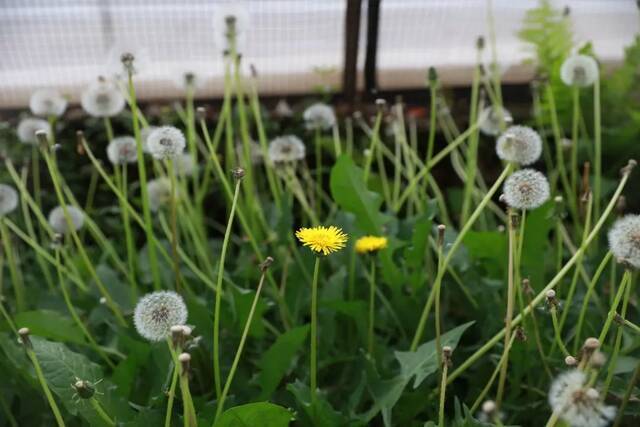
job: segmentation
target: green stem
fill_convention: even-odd
[[[375,279],[376,271],[375,258],[371,256],[370,279],[369,306],[368,338],[368,353],[373,356],[374,342],[374,334],[375,312],[376,277]]]
[[[601,125],[600,86],[600,81],[598,77],[594,84],[594,203],[594,210],[596,217],[599,215],[600,211],[602,192],[601,194],[602,154],[601,140],[602,138]]]
[[[608,368],[607,376],[601,390],[602,396],[607,396],[617,365],[619,353],[622,345],[622,339],[623,327],[619,326],[617,329],[612,353]],[[627,285],[622,303],[622,307],[620,315],[623,319],[626,315],[629,301],[633,290],[633,282],[630,278]]]
[[[611,307],[604,325],[598,338],[601,343],[603,344],[611,325],[615,318],[617,308],[624,294],[625,286],[631,286],[631,279],[632,279],[630,270],[625,270],[624,274],[621,281]]]
[[[444,414],[447,382],[448,364],[444,363],[442,367],[442,371],[440,387],[439,410],[439,420],[438,427],[445,427],[444,420]]]
[[[178,206],[177,193],[177,183],[175,167],[172,159],[167,160],[167,168],[170,179],[170,207],[171,229],[171,243],[173,263],[175,279],[175,288],[179,293],[181,286],[181,280],[179,256],[177,248],[179,239],[177,221],[178,212],[177,211]]]
[[[315,408],[317,397],[317,291],[320,263],[320,257],[316,256],[315,261],[312,285],[311,306],[311,316],[310,359],[310,390],[312,410]]]
[[[60,411],[48,386],[40,365],[38,361],[37,357],[34,351],[30,346],[32,344],[26,344],[24,345],[27,355],[33,364],[36,376],[42,388],[47,400],[56,420],[58,427],[66,427]]]
[[[365,161],[363,178],[366,185],[367,184],[371,168],[372,163],[376,152],[377,151],[377,147],[380,142],[379,138],[379,134],[382,118],[382,108],[379,108],[376,117],[374,125],[370,139],[371,139],[371,145],[369,151],[369,155],[365,157]]]
[[[174,357],[177,352],[178,354],[181,350],[178,346],[174,352],[170,338],[166,340],[173,360],[173,368],[172,377],[168,393],[167,408],[165,418],[165,427],[171,427],[171,421],[173,409],[173,404],[175,396],[175,391],[177,384],[179,375],[180,367],[176,357]]]
[[[90,397],[89,401],[91,405],[99,416],[108,426],[112,426],[115,427],[116,425],[115,421],[106,413],[102,406],[95,397]]]
[[[0,236],[2,240],[2,244],[7,261],[13,289],[15,296],[17,309],[18,313],[26,309],[24,284],[22,275],[15,258],[15,253],[11,243],[11,239],[5,221],[4,217],[0,217]]]
[[[561,335],[561,328],[558,322],[557,311],[555,307],[550,310],[552,320],[555,340],[559,347],[561,351],[565,357],[570,356],[570,354],[567,349],[563,342]]]
[[[578,194],[578,188],[577,184],[579,171],[578,170],[578,142],[579,132],[580,110],[580,90],[578,86],[574,86],[572,89],[573,108],[572,127],[571,163],[571,194],[574,195]]]
[[[627,386],[622,402],[619,407],[615,422],[612,427],[619,427],[624,417],[625,409],[629,401],[634,390],[636,384],[640,378],[640,361],[636,366],[636,367],[632,376]]]

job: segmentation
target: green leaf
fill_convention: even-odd
[[[292,414],[286,409],[280,406],[267,402],[257,402],[234,407],[227,410],[220,416],[219,420],[215,423],[215,427],[252,427],[256,426],[265,427],[287,427],[293,419]]]
[[[263,355],[259,364],[263,369],[258,376],[257,381],[261,388],[261,392],[257,400],[263,400],[269,397],[277,388],[280,382],[284,376],[291,367],[295,356],[305,342],[309,329],[309,325],[306,325],[294,328],[280,335],[268,350]]]
[[[241,334],[244,329],[246,321],[248,318],[251,306],[255,296],[255,290],[244,289],[233,287],[235,309],[236,315],[236,320],[235,324],[237,333]],[[259,338],[265,336],[265,327],[262,321],[263,315],[267,308],[267,305],[264,299],[260,299],[256,305],[255,312],[250,325],[249,332],[250,336]]]
[[[55,311],[47,310],[39,310],[37,311],[30,311],[17,313],[14,318],[15,322],[18,327],[28,327],[33,335],[39,336],[57,341],[79,344],[87,344],[80,328],[72,319],[61,314]]]
[[[342,414],[336,411],[326,399],[320,394],[317,395],[317,399],[314,407],[312,407],[309,387],[298,380],[296,382],[287,386],[287,390],[293,394],[302,410],[306,420],[300,420],[301,425],[312,425],[316,427],[328,427],[343,426],[347,424]]]

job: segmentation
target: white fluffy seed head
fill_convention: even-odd
[[[559,414],[561,419],[573,427],[606,427],[615,416],[616,410],[614,406],[605,406],[601,400],[598,391],[592,388],[586,386],[588,380],[586,374],[582,371],[575,369],[560,374],[553,382],[549,392],[549,403],[553,411]]]
[[[490,106],[483,109],[480,113],[478,119],[480,123],[479,128],[482,133],[489,136],[496,136],[500,134],[504,121],[504,126],[509,126],[513,121],[511,113],[507,110],[503,108],[499,109],[493,106]],[[500,113],[502,113],[502,121],[501,117]]]
[[[72,230],[70,228],[62,206],[57,206],[49,213],[48,220],[49,224],[56,233],[62,234],[66,234],[72,231],[77,231],[84,225],[84,212],[78,208],[70,205],[66,205],[66,209],[69,215],[72,227]]]
[[[530,165],[538,160],[542,152],[542,141],[538,133],[529,127],[516,125],[510,127],[497,139],[496,146],[497,155],[503,160],[517,163],[521,165]]]
[[[333,108],[328,105],[321,103],[315,103],[307,108],[304,112],[303,115],[307,129],[313,130],[317,129],[324,130],[330,129],[336,124],[336,117]]]
[[[541,173],[532,169],[523,169],[515,172],[506,179],[503,189],[504,198],[506,203],[512,208],[529,210],[534,209],[540,206],[550,198],[550,189],[548,179]]]
[[[24,118],[19,123],[17,129],[17,134],[20,141],[25,144],[34,145],[38,145],[38,140],[36,136],[36,131],[44,131],[47,135],[48,139],[51,135],[51,128],[49,122],[43,119],[33,118]]]
[[[110,162],[115,165],[118,164],[134,163],[137,159],[137,148],[135,138],[129,136],[115,137],[107,146],[107,156]]]
[[[161,207],[165,205],[170,201],[171,197],[171,182],[169,178],[158,178],[149,181],[147,185],[147,189],[149,201],[149,206],[152,211],[158,211]]]
[[[286,135],[284,136],[278,137],[271,141],[268,148],[268,154],[271,161],[275,163],[288,162],[292,162],[304,159],[306,152],[305,144],[297,137],[293,135]]]
[[[141,336],[151,341],[161,341],[170,336],[171,328],[176,325],[181,325],[186,322],[188,313],[187,308],[181,296],[172,291],[159,291],[148,294],[141,298],[136,306],[134,314],[134,320],[135,328]]]
[[[117,115],[122,112],[125,106],[125,98],[115,83],[100,78],[99,80],[90,84],[81,95],[81,105],[85,112],[94,117],[112,117]]]
[[[8,185],[4,184],[0,184],[0,217],[10,213],[16,209],[18,205],[19,197],[17,191],[12,187]]]
[[[610,250],[617,259],[637,269],[640,269],[640,215],[628,214],[616,221],[609,231],[608,236]]]
[[[594,58],[590,56],[577,54],[579,55],[573,55],[566,58],[561,67],[560,72],[561,79],[566,85],[570,86],[587,87],[593,85],[595,81],[599,78],[599,72],[598,65]]]
[[[147,138],[147,147],[150,153],[157,159],[169,159],[174,158],[181,154],[184,150],[186,145],[186,140],[184,134],[177,128],[170,126],[162,126],[152,131]]]
[[[197,165],[195,160],[191,154],[186,152],[181,154],[173,159],[175,172],[179,176],[192,176],[197,170]]]
[[[53,116],[58,117],[63,114],[67,107],[67,100],[58,92],[51,89],[41,89],[34,92],[31,96],[29,104],[32,113],[37,116],[46,117]]]

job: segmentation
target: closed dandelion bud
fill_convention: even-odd
[[[238,180],[242,179],[245,175],[246,171],[242,168],[238,167],[232,170],[232,174],[235,179]]]
[[[170,327],[170,332],[174,348],[181,347],[183,346],[184,340],[183,329],[182,325],[175,325]]]
[[[598,65],[594,58],[590,56],[578,54],[568,57],[562,64],[560,71],[560,76],[563,82],[568,86],[587,87],[593,85],[595,81],[599,78],[599,72]]]
[[[614,256],[625,264],[630,266],[636,269],[640,269],[640,215],[628,214],[617,220],[608,232],[609,247]]]
[[[192,328],[188,326],[184,325],[183,325],[181,329],[183,337],[186,339],[190,337],[191,337],[192,332]]]
[[[589,362],[591,366],[598,369],[605,365],[606,361],[606,357],[604,353],[598,350],[596,350],[591,356]]]
[[[153,155],[154,158],[161,160],[174,158],[181,154],[184,150],[186,145],[186,140],[184,134],[177,128],[170,126],[162,126],[152,131],[147,138],[147,146],[149,153]]]
[[[437,226],[438,236],[437,245],[439,248],[443,248],[444,242],[446,227],[444,224],[441,224]]]
[[[38,140],[36,136],[36,132],[41,131],[45,132],[48,138],[51,136],[51,128],[49,122],[43,119],[33,118],[25,118],[20,121],[17,128],[17,134],[20,141],[25,144],[32,145],[38,145]]]
[[[448,346],[444,346],[443,348],[442,346],[442,354],[443,364],[446,364],[449,368],[451,365],[451,358],[453,350],[452,347]]]
[[[0,184],[0,217],[1,217],[10,213],[16,209],[18,205],[19,197],[17,191],[12,187],[8,185],[4,184]]]
[[[196,112],[196,116],[199,121],[201,120],[205,120],[206,118],[206,108],[204,107],[197,107]]]
[[[267,271],[269,267],[273,264],[274,260],[272,257],[269,256],[265,258],[265,259],[259,266],[260,269],[263,273]]]
[[[139,301],[135,308],[134,315],[134,321],[135,327],[140,335],[150,341],[161,341],[170,336],[172,326],[185,324],[188,315],[187,308],[181,296],[172,291],[158,291],[146,295]]]
[[[35,133],[37,143],[41,149],[45,149],[45,148],[49,147],[49,135],[46,131],[42,130],[37,130]],[[52,147],[53,150],[56,147]]]
[[[171,199],[171,182],[169,178],[164,177],[148,181],[147,190],[149,201],[149,206],[151,210],[155,212],[168,203]]]
[[[492,416],[495,412],[497,408],[497,407],[496,403],[492,400],[488,400],[482,403],[482,412],[489,416]]]
[[[637,165],[637,161],[633,159],[630,159],[627,165],[621,169],[621,175],[628,175]]]
[[[190,365],[191,357],[189,353],[183,353],[178,356],[179,363],[180,362],[181,364],[182,372],[183,376],[188,374]]]
[[[30,333],[30,329],[25,327],[18,329],[19,341],[25,348],[31,348],[32,344],[29,337]]]
[[[333,108],[328,105],[320,103],[317,103],[310,106],[304,111],[303,116],[307,129],[312,130],[327,130],[332,128],[336,123],[336,117]]]
[[[65,214],[65,209],[61,206],[57,206],[49,213],[48,220],[49,224],[55,233],[64,234],[62,235],[77,231],[84,225],[84,212],[75,206],[66,205],[66,212],[68,215],[71,223],[70,225]]]
[[[98,81],[92,83],[81,95],[81,105],[85,112],[94,117],[112,117],[117,115],[123,111],[125,106],[125,99],[122,93],[115,83],[108,81],[101,77]]]
[[[527,295],[531,295],[533,294],[533,290],[531,286],[530,285],[530,280],[526,278],[522,280],[522,289],[524,294]]]
[[[483,36],[479,36],[476,40],[476,47],[479,51],[480,50],[484,49],[485,44],[485,40]]]
[[[61,116],[65,111],[67,107],[67,100],[57,91],[50,89],[42,89],[34,92],[31,96],[29,104],[32,114],[43,117],[48,117],[52,116],[57,117]]]
[[[570,355],[568,356],[566,356],[564,360],[566,365],[570,367],[576,366],[577,362],[576,358]]]
[[[428,78],[431,85],[433,85],[437,83],[438,79],[438,75],[436,70],[435,67],[429,67],[428,72]]]
[[[375,102],[377,110],[381,113],[383,112],[386,105],[386,101],[384,99],[380,98],[377,98]]]
[[[511,113],[504,108],[489,106],[481,111],[478,118],[480,131],[484,134],[490,136],[496,136],[500,134],[503,124],[506,126],[510,125],[513,121]]]
[[[557,308],[558,302],[556,298],[556,293],[554,290],[550,290],[546,292],[545,296],[547,304],[551,310]]]
[[[93,397],[95,393],[95,389],[93,385],[89,381],[83,380],[76,378],[76,381],[72,385],[72,387],[81,399],[89,399]]]
[[[546,177],[541,173],[532,169],[525,169],[515,172],[506,179],[503,189],[504,195],[504,201],[511,207],[517,209],[531,210],[540,206],[548,200],[550,196],[550,190],[549,183]]]
[[[534,163],[539,159],[542,152],[542,140],[538,133],[530,127],[516,125],[510,127],[497,139],[496,146],[496,151],[499,158],[506,161],[517,163],[524,166]]]
[[[268,148],[268,154],[271,161],[275,163],[295,162],[304,159],[306,152],[305,144],[297,137],[293,135],[287,135],[285,136],[278,137],[271,141]]]
[[[115,165],[119,165],[136,162],[137,158],[137,147],[135,138],[128,136],[120,136],[122,137],[117,137],[110,141],[107,147],[107,156],[110,162]]]

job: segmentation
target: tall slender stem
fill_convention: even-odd
[[[600,94],[600,81],[598,77],[594,84],[594,213],[597,218],[600,212],[602,192],[601,192],[602,156],[602,145],[601,141],[602,137],[601,130],[601,117]]]
[[[373,354],[374,342],[374,334],[375,312],[376,277],[376,266],[375,259],[372,255],[371,260],[370,275],[369,310],[368,335],[368,352],[371,356]]]
[[[4,252],[8,266],[16,301],[17,311],[23,311],[26,309],[24,284],[22,275],[15,258],[15,254],[14,249],[11,243],[11,238],[3,217],[0,217],[0,235]]]
[[[314,268],[312,284],[311,307],[311,316],[310,359],[310,390],[312,410],[315,410],[315,406],[317,398],[317,291],[320,262],[320,257],[316,256]]]
[[[36,376],[42,388],[47,400],[56,420],[58,427],[65,427],[65,424],[62,415],[49,388],[36,355],[33,349],[30,341],[27,343],[23,343],[27,355],[33,364]]]

